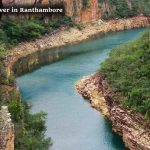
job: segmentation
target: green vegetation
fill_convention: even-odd
[[[5,42],[4,44],[1,40],[0,43],[0,85],[3,84],[7,84],[8,83],[8,79],[7,81],[6,77],[7,76],[6,71],[4,61],[6,53],[6,47]],[[1,92],[1,88],[0,90]]]
[[[31,39],[32,38],[36,37],[36,38],[47,33],[49,33],[60,27],[65,25],[66,26],[74,26],[74,24],[71,18],[66,16],[67,17],[62,17],[54,20],[47,23],[44,23],[43,21],[35,19],[33,20],[13,20],[9,18],[4,18],[4,19],[0,21],[0,41],[5,42],[3,43],[8,43],[13,45],[19,42]]]
[[[89,0],[82,0],[83,9],[84,7],[85,9],[88,5]]]
[[[40,112],[35,114],[31,114],[30,112],[30,108],[27,104],[20,101],[18,93],[15,88],[10,94],[10,101],[5,102],[5,104],[4,103],[2,104],[7,105],[11,114],[11,117],[15,126],[15,150],[48,150],[51,145],[52,145],[52,141],[51,138],[45,138],[45,134],[46,128],[45,123],[47,114],[43,112]]]
[[[29,111],[29,106],[20,102],[16,101],[11,101],[8,106],[9,106],[9,110],[12,116],[12,118],[14,121],[16,130],[15,143],[15,150],[21,150],[19,149],[30,150],[47,150],[52,143],[50,138],[45,139],[45,135],[44,134],[46,130],[45,124],[46,114],[47,113],[42,112],[35,114],[30,114]]]
[[[135,111],[142,113],[145,117],[150,119],[150,31],[145,32],[140,38],[128,44],[118,48],[113,49],[110,53],[109,57],[102,65],[99,72],[103,72],[111,87],[112,91],[116,92],[115,93],[114,99],[118,101],[127,107]]]
[[[107,7],[110,7],[106,9],[103,15],[104,20],[105,19],[118,18],[131,17],[142,13],[143,14],[146,16],[150,16],[150,1],[144,0],[128,0],[128,2],[125,0],[107,0],[109,1],[103,0],[99,0],[100,4],[101,2],[100,6],[102,6],[102,3],[107,3]]]
[[[110,5],[112,6],[115,5],[116,7],[116,12],[115,10],[111,16],[112,17],[122,17],[120,18],[127,17],[131,17],[136,15],[137,13],[137,8],[134,4],[132,7],[132,9],[130,9],[126,1],[124,0],[118,0],[120,1],[112,0],[108,0],[110,1]]]

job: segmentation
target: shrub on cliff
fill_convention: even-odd
[[[0,39],[1,43],[0,41],[1,45],[3,42],[8,42],[7,39],[8,41],[7,36],[4,30],[0,29]]]
[[[8,107],[12,117],[15,127],[15,150],[22,150],[20,149],[29,150],[47,150],[51,144],[52,143],[50,138],[45,138],[45,136],[44,134],[46,130],[45,122],[47,113],[42,112],[34,114],[30,114],[29,112],[29,108],[31,108],[26,104],[15,100],[11,100],[13,101],[10,101]]]
[[[6,53],[6,46],[3,42],[2,43],[0,39],[0,60],[1,62],[4,58]]]
[[[9,43],[16,43],[20,40],[18,39],[21,39],[21,24],[17,23],[19,22],[13,21],[11,19],[7,18],[3,20],[0,22],[0,29],[3,31],[7,38],[6,38]],[[0,35],[1,36],[0,38],[1,38],[4,36]],[[5,43],[5,40],[4,41]]]
[[[114,99],[121,102],[121,103],[130,108],[143,114],[148,118],[150,118],[150,66],[150,31],[145,32],[140,38],[124,46],[117,48],[113,49],[110,53],[109,57],[102,65],[100,69],[100,71],[104,73],[106,78],[108,81],[112,89],[115,93],[115,95]]]
[[[99,0],[100,6],[103,11],[102,13],[102,17],[105,19],[118,18],[130,17],[138,15],[142,13],[143,14],[146,16],[150,16],[150,5],[149,1],[145,0],[128,0],[130,1],[124,0]]]
[[[58,19],[54,19],[54,20],[47,23],[48,24],[43,24],[43,25],[45,29],[45,33],[48,32],[50,32],[62,26],[70,26],[71,27],[75,25],[76,24],[72,21],[71,17],[65,16],[63,17],[62,17]]]
[[[62,17],[61,17],[48,22],[49,23],[44,23],[43,21],[39,20],[34,20],[36,19],[30,20],[14,20],[10,18],[5,18],[0,21],[0,41],[1,41],[8,44],[8,43],[13,45],[19,42],[31,39],[37,37],[46,33],[49,33],[58,28],[62,26],[74,26],[74,24],[71,18],[66,16]]]
[[[0,31],[1,35],[0,33],[0,38],[4,38],[3,37],[4,34],[7,38],[5,38],[6,40],[3,40],[5,42],[7,40],[10,43],[13,44],[20,42],[24,40],[27,40],[34,37],[41,35],[44,29],[44,27],[39,23],[34,20],[24,21],[26,20],[16,21],[9,18],[5,18],[7,19],[3,19],[0,24],[0,27],[3,32],[3,34]]]
[[[5,57],[6,53],[6,46],[3,42],[2,43],[0,39],[0,85],[3,84],[7,84],[8,80],[7,79],[7,75],[5,65],[3,61]]]
[[[22,21],[20,22],[22,30],[21,31],[21,35],[20,35],[23,39],[21,40],[26,40],[30,39],[34,37],[39,37],[44,31],[44,26],[41,26],[43,25],[34,20],[30,20],[32,21]]]
[[[88,5],[89,0],[82,0],[83,9],[84,7],[85,9]]]

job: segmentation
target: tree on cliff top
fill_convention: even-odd
[[[132,42],[131,43],[121,47],[113,49],[110,53],[109,57],[102,65],[100,69],[100,71],[104,73],[106,78],[115,94],[114,98],[117,102],[118,101],[126,106],[131,109],[139,112],[145,115],[145,117],[150,119],[150,67],[150,31],[145,32],[143,36],[136,40]]]

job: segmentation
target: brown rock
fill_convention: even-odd
[[[80,95],[81,94],[84,97],[85,94],[87,99],[90,100],[91,105],[99,111],[105,116],[112,122],[112,125],[113,131],[122,136],[124,142],[127,148],[131,149],[132,150],[150,150],[150,128],[147,126],[144,128],[141,127],[147,122],[142,116],[137,113],[133,113],[128,110],[124,108],[118,103],[114,102],[113,98],[112,97],[113,95],[106,80],[105,81],[103,77],[100,73],[96,73],[89,76],[85,77],[84,77],[76,83],[76,88]]]
[[[13,126],[10,116],[10,112],[9,114],[7,106],[2,106],[1,110],[0,111],[0,150],[14,150],[14,124]]]

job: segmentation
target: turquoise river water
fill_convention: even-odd
[[[121,138],[112,132],[111,125],[101,114],[91,107],[89,103],[83,99],[80,95],[78,95],[74,87],[74,83],[78,80],[83,76],[88,75],[92,73],[98,69],[100,65],[108,56],[110,49],[119,45],[126,42],[130,41],[138,36],[145,29],[136,29],[132,30],[124,31],[114,33],[110,33],[104,36],[74,45],[65,48],[68,51],[75,50],[83,52],[74,56],[70,56],[64,59],[59,61],[43,67],[31,73],[29,73],[17,78],[17,82],[20,88],[23,100],[27,102],[32,105],[32,112],[44,111],[48,113],[47,120],[47,129],[46,136],[53,138],[53,144],[52,149],[55,150],[125,150],[125,147],[123,143]]]

